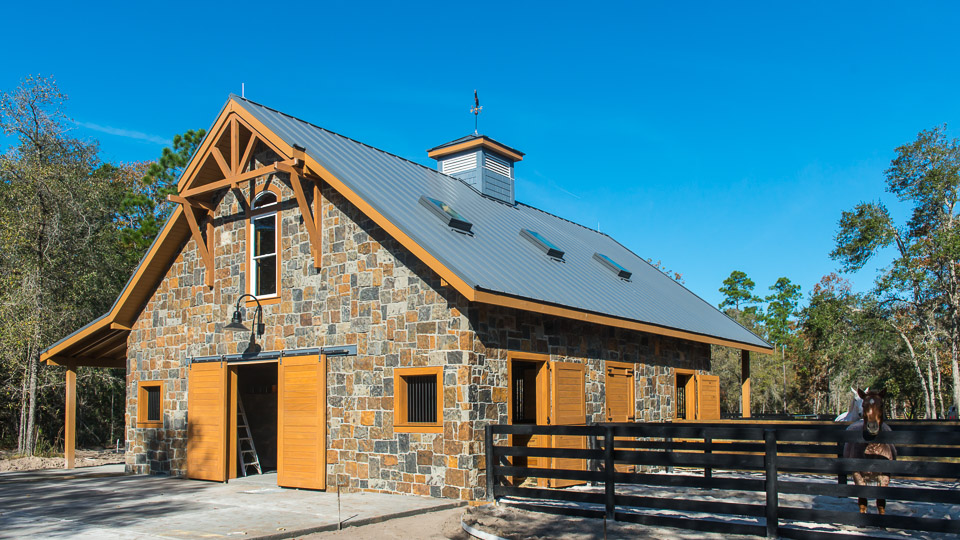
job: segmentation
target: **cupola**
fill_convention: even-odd
[[[468,135],[428,150],[428,156],[437,160],[439,172],[456,177],[473,186],[483,194],[511,204],[515,204],[514,175],[514,164],[523,159],[524,154],[483,135]]]

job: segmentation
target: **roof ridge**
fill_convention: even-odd
[[[289,114],[232,93],[231,92],[230,97],[239,99],[275,113],[281,115],[341,138],[384,154],[401,160],[441,176],[455,180],[479,194],[484,195],[478,189],[459,178],[444,173],[440,171],[416,162],[406,158],[344,135]]]

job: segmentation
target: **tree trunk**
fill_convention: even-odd
[[[914,349],[909,339],[901,329],[891,322],[891,326],[897,331],[907,347],[912,361],[917,372],[924,398],[925,409],[927,418],[931,418],[930,414],[933,410],[931,402],[931,394],[932,388],[928,388],[926,383],[918,360]]]
[[[953,329],[953,335],[951,341],[951,356],[953,389],[953,406],[960,409],[960,364],[958,364],[958,337],[956,329]]]
[[[29,400],[27,418],[27,445],[23,452],[27,455],[33,455],[35,451],[35,447],[36,439],[34,435],[35,430],[37,385],[37,362],[32,351],[28,361],[29,378],[28,393],[29,391],[28,400]]]
[[[937,407],[937,398],[933,378],[933,372],[931,359],[928,358],[926,367],[927,369],[928,386],[930,395],[931,407],[926,416],[931,419],[938,419],[936,407]]]
[[[28,392],[27,392],[29,376],[27,365],[25,364],[21,383],[20,406],[20,422],[18,428],[18,435],[17,450],[18,454],[23,454],[26,449],[27,432],[26,429],[27,407],[28,400],[27,398]]]

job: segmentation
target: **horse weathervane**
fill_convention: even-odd
[[[479,103],[478,94],[475,88],[474,95],[475,101],[475,105],[471,108],[471,112],[475,115],[475,129],[474,134],[478,136],[478,117],[481,111],[482,111],[482,107]]]

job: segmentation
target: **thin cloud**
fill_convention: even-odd
[[[76,121],[75,123],[80,126],[85,128],[104,133],[117,136],[150,142],[160,145],[171,146],[173,142],[168,139],[158,136],[121,128],[110,127],[88,122]]]

